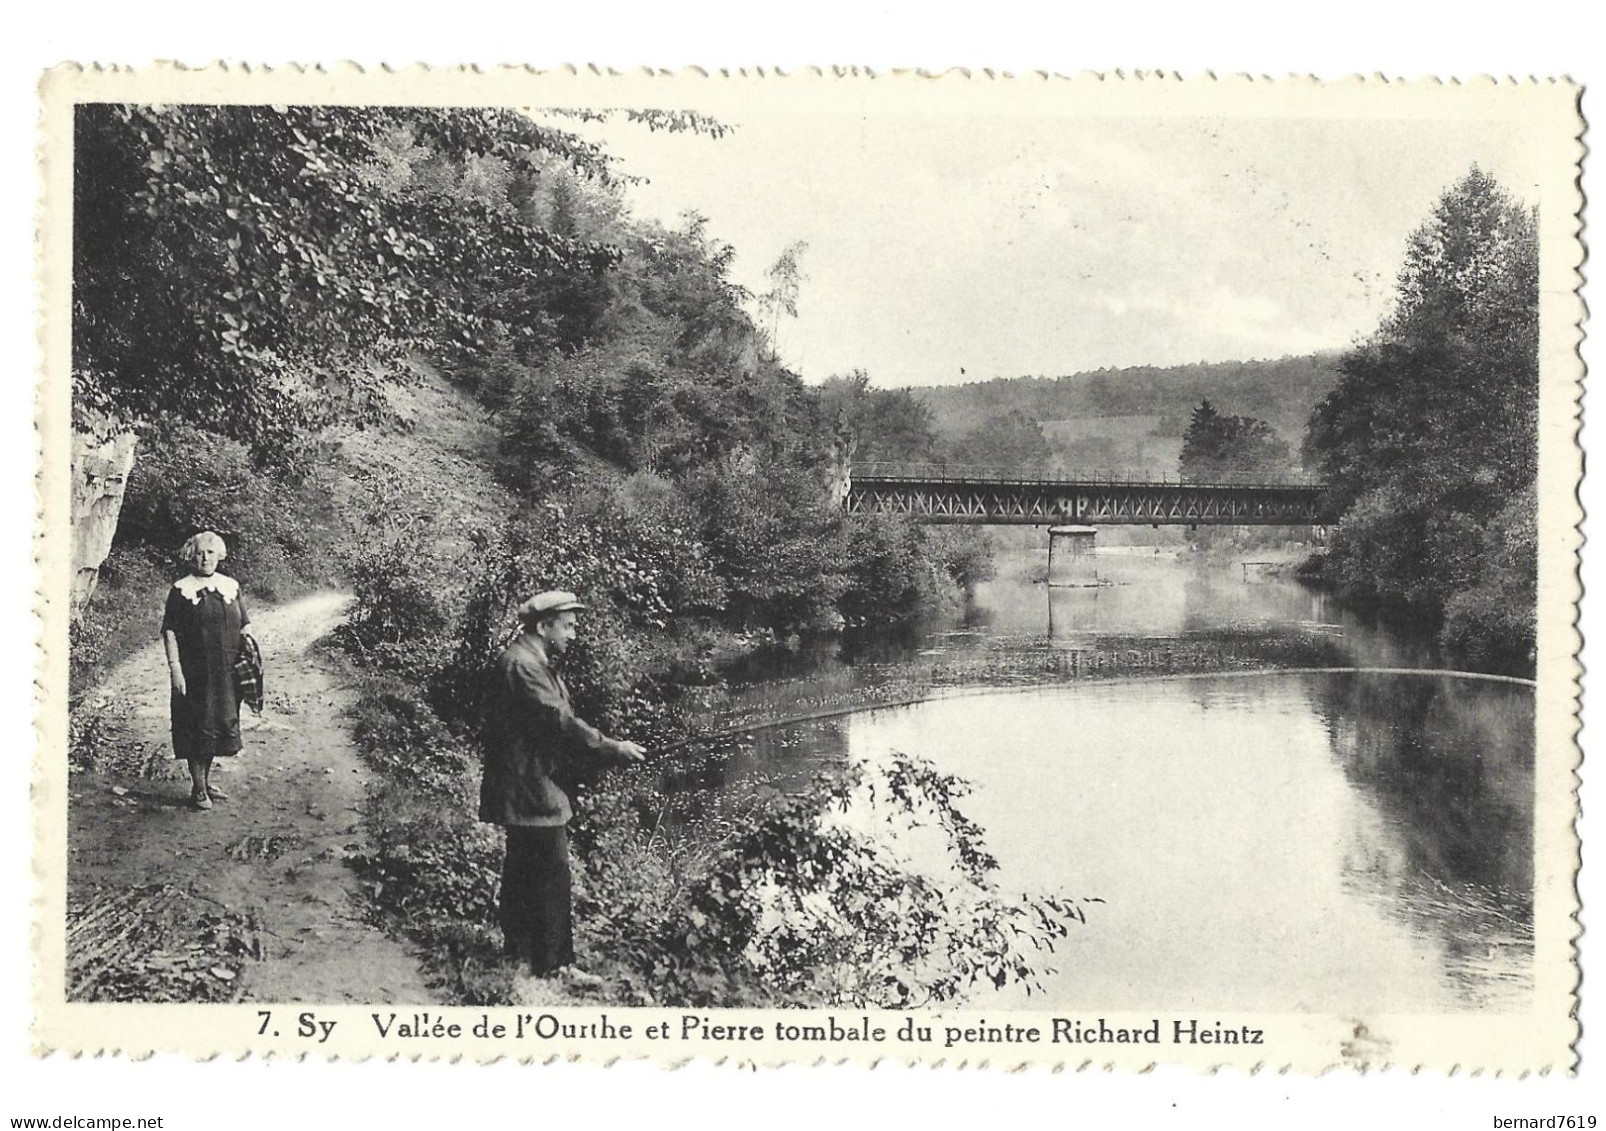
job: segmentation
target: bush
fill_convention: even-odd
[[[993,575],[992,547],[985,534],[971,529],[922,526],[902,515],[868,514],[844,520],[840,556],[847,582],[838,605],[847,624],[894,623],[932,614],[957,615],[975,584]]]
[[[356,595],[348,620],[337,632],[337,640],[366,666],[423,685],[447,662],[457,645],[462,610],[475,581],[479,550],[487,536],[475,527],[445,526],[432,499],[420,499],[399,476],[374,478],[366,484],[370,495],[358,526],[360,534],[344,559]]]
[[[157,639],[166,592],[178,571],[169,564],[168,555],[141,543],[115,544],[101,567],[94,597],[85,608],[81,620],[70,627],[69,698],[75,700],[105,673],[143,646]]]
[[[478,781],[479,752],[443,723],[417,689],[404,681],[381,674],[358,674],[361,690],[354,711],[353,735],[369,763],[395,782],[426,790],[464,804],[476,796],[468,786]]]
[[[686,479],[687,493],[699,515],[701,540],[708,547],[715,570],[725,579],[729,594],[728,614],[737,627],[767,629],[782,636],[832,627],[838,601],[848,585],[841,563],[840,517],[829,508],[825,487],[813,471],[788,464],[739,459],[698,471]]]
[[[410,921],[459,920],[482,925],[495,923],[496,897],[503,852],[503,837],[499,828],[479,823],[472,813],[444,804],[432,793],[382,785],[369,799],[367,826],[370,845],[354,862],[374,898],[384,907]]]
[[[978,583],[991,579],[995,573],[995,547],[989,535],[979,528],[960,526],[928,526],[921,528],[928,556],[942,568],[945,573],[967,593],[971,592]]]
[[[1421,517],[1406,506],[1398,491],[1386,487],[1361,496],[1335,529],[1327,558],[1327,574],[1347,597],[1364,602],[1374,602],[1436,614],[1439,608],[1437,589],[1431,567],[1432,555],[1428,532]]]
[[[726,581],[716,572],[708,547],[698,535],[699,516],[674,483],[646,471],[576,495],[569,510],[570,520],[594,527],[599,536],[597,551],[614,559],[602,578],[619,606],[637,627],[650,630],[665,630],[673,618],[718,616],[727,605]]]
[[[1492,522],[1483,537],[1473,585],[1453,595],[1447,603],[1440,641],[1450,653],[1473,667],[1528,674],[1534,672],[1537,604],[1537,503],[1534,489],[1518,494]]]
[[[846,585],[838,606],[847,623],[856,624],[907,619],[922,609],[922,599],[931,590],[931,563],[926,557],[918,526],[902,515],[872,514],[848,518],[843,525],[842,559],[846,570]]]
[[[671,611],[664,598],[661,573],[628,533],[568,518],[555,509],[538,508],[509,523],[502,535],[487,536],[471,570],[472,581],[455,628],[455,648],[428,680],[430,702],[453,725],[475,729],[484,715],[491,664],[517,630],[516,606],[533,592],[560,588],[577,592],[588,602],[584,632],[566,656],[564,671],[579,713],[612,732],[643,737],[663,719],[650,675],[652,638],[641,630],[641,621],[663,625]]]
[[[242,582],[248,594],[272,601],[298,592],[328,575],[335,545],[332,482],[328,471],[307,471],[313,461],[306,452],[286,454],[284,464],[272,468],[254,462],[245,444],[187,425],[173,425],[150,435],[141,445],[132,469],[118,525],[117,542],[122,546],[147,545],[181,569],[176,559],[183,542],[200,530],[213,530],[223,537],[230,551],[225,571]]]
[[[954,805],[967,787],[919,759],[898,755],[884,765],[833,771],[788,794],[762,787],[727,792],[710,814],[676,838],[641,819],[653,806],[627,775],[608,778],[588,806],[594,834],[575,840],[585,851],[585,901],[579,909],[581,930],[628,1002],[688,1007],[797,1006],[913,1007],[958,999],[976,983],[1036,982],[1043,960],[1081,912],[1069,902],[1052,897],[1002,901],[991,890],[989,877],[997,866],[982,845],[981,832]],[[887,841],[884,827],[867,836],[837,818],[846,808],[871,804],[892,829],[935,828],[946,846],[948,865],[931,871],[915,871]]]
[[[454,602],[462,584],[421,553],[411,554],[404,543],[398,541],[374,546],[353,556],[350,570],[357,597],[347,622],[338,632],[341,640],[375,669],[419,680],[428,679],[442,664],[453,646]]]
[[[724,590],[680,503],[667,485],[640,478],[596,488],[585,497],[533,507],[494,529],[457,529],[460,547],[442,538],[432,514],[406,510],[394,491],[378,491],[366,538],[348,561],[358,599],[338,638],[365,666],[415,687],[422,703],[456,735],[472,738],[482,723],[491,665],[517,629],[515,607],[531,593],[556,588],[575,590],[589,603],[585,632],[567,659],[566,675],[582,714],[613,730],[643,736],[663,724],[661,697],[653,689],[653,674],[685,649],[684,639],[672,639],[667,626],[686,612],[717,613]]]

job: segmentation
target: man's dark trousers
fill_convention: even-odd
[[[507,845],[502,876],[499,919],[503,931],[505,952],[529,964],[532,974],[542,975],[574,963],[569,852],[564,825],[536,827],[516,826],[507,827]]]

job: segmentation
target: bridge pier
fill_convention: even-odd
[[[1063,525],[1049,527],[1047,584],[1051,587],[1080,587],[1097,586],[1098,582],[1094,544],[1097,531],[1093,526]],[[1057,542],[1064,544],[1059,557],[1061,564],[1057,572],[1055,550]]]

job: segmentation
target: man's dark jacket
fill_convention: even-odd
[[[514,641],[500,657],[496,671],[497,684],[490,703],[488,739],[479,810],[479,820],[506,826],[546,827],[566,825],[572,814],[568,799],[552,777],[567,765],[588,760],[623,761],[621,745],[574,715],[566,686],[553,668],[539,637],[527,632]]]

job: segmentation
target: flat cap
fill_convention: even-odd
[[[583,610],[587,608],[572,591],[551,590],[537,594],[524,601],[518,608],[517,612],[520,619],[529,620],[551,613]]]

